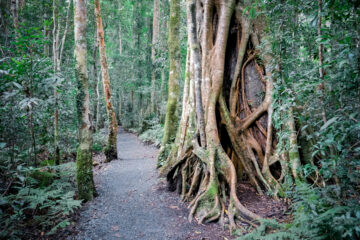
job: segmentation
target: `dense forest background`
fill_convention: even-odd
[[[100,1],[101,14],[95,15],[95,0],[84,1],[87,12],[86,29],[86,62],[92,140],[90,149],[94,153],[104,151],[109,160],[111,143],[112,119],[109,112],[109,99],[118,124],[138,134],[143,141],[151,142],[160,147],[158,166],[163,176],[167,176],[170,184],[176,185],[177,178],[185,187],[179,191],[184,199],[192,202],[191,214],[205,221],[221,220],[228,197],[235,219],[251,222],[251,227],[261,225],[244,238],[257,239],[266,236],[271,239],[360,239],[360,78],[360,13],[358,0],[322,0],[196,1],[184,0],[158,1],[131,0]],[[0,239],[21,238],[31,233],[35,237],[41,234],[51,235],[70,224],[67,218],[80,207],[83,199],[90,200],[79,193],[76,177],[76,160],[83,137],[79,95],[83,90],[75,69],[74,49],[77,45],[74,27],[76,20],[75,1],[0,0],[0,169]],[[235,171],[235,182],[248,181],[261,193],[285,200],[290,204],[288,223],[261,219],[241,208],[231,188],[232,180],[226,179],[233,164]],[[105,39],[110,97],[106,97],[101,39],[97,16],[101,18]],[[244,125],[265,103],[269,104],[248,125],[249,130]],[[214,87],[220,67],[223,67],[218,93]],[[205,44],[208,31],[215,32],[208,40],[213,49]],[[207,78],[211,79],[213,86],[208,87],[201,85]],[[232,163],[230,168],[223,167],[228,158]],[[208,21],[211,31],[203,27]],[[245,59],[238,60],[241,52]],[[218,128],[213,136],[213,126]]]

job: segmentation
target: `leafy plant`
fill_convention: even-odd
[[[42,231],[49,235],[55,233],[57,229],[65,227],[69,224],[67,217],[81,206],[81,201],[75,199],[76,195],[75,190],[76,189],[74,176],[75,174],[75,167],[74,162],[54,167],[48,167],[36,169],[30,168],[21,168],[13,174],[17,176],[12,183],[11,194],[0,196],[0,225],[2,230],[0,233],[0,239],[9,238],[14,239],[32,236],[36,237]],[[48,178],[52,179],[50,184]],[[36,231],[31,231],[32,228]]]

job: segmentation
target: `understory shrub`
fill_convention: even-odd
[[[51,166],[39,168],[26,168],[18,167],[17,170],[12,172],[13,178],[10,180],[9,187],[0,197],[0,239],[19,239],[37,237],[41,235],[50,235],[60,228],[65,227],[70,224],[67,218],[73,211],[81,206],[81,201],[76,199],[75,167],[75,163],[68,163],[57,166]]]
[[[151,119],[146,119],[144,120],[142,125],[140,134],[139,136],[140,140],[144,141],[145,142],[150,142],[154,144],[155,146],[159,147],[161,144],[161,142],[163,135],[164,132],[163,127],[160,123],[158,118],[149,118]]]
[[[279,223],[275,220],[263,220],[260,227],[256,228],[253,232],[244,236],[238,238],[239,240],[258,239],[273,239],[282,240],[305,239],[360,239],[360,211],[359,196],[351,195],[353,193],[341,191],[340,187],[334,185],[322,188],[315,188],[308,184],[299,182],[293,192],[289,193],[289,197],[293,199],[294,203],[292,206],[291,219],[294,219],[289,223]]]

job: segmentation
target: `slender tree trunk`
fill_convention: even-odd
[[[99,0],[95,0],[95,13],[97,26],[97,30],[99,42],[99,51],[102,75],[103,86],[107,112],[109,121],[109,132],[108,141],[107,145],[105,149],[105,153],[107,162],[117,158],[117,136],[118,128],[115,111],[114,111],[111,97],[110,82],[106,53],[103,26]]]
[[[97,31],[95,30],[94,42],[93,59],[93,87],[94,93],[96,93],[97,98],[96,98],[97,100],[99,99],[98,92],[98,82],[97,57],[98,46]],[[97,131],[98,121],[98,101],[96,101],[94,104],[93,108],[94,108],[93,112],[94,118],[95,127],[95,131]]]
[[[17,32],[19,24],[18,13],[18,0],[11,0],[11,10],[13,18],[13,24],[15,31],[15,39],[17,39],[18,34]]]
[[[100,126],[100,117],[101,119],[100,112],[100,93],[99,88],[101,76],[99,75],[98,74],[96,85],[96,97],[97,95],[96,100],[96,125],[95,127],[97,132],[99,130]]]
[[[60,32],[60,20],[57,15],[58,9],[56,0],[53,0],[53,69],[55,78],[57,78],[61,70],[63,52],[66,38],[68,30],[69,20],[70,9],[72,1],[69,1],[67,8],[67,12],[65,20],[65,26],[63,35],[61,41],[59,40]],[[60,159],[59,136],[59,107],[58,100],[59,102],[58,91],[58,83],[55,84],[54,95],[55,100],[54,113],[54,141],[55,159],[56,165],[60,164]]]
[[[69,25],[69,21],[70,9],[72,1],[69,1],[68,3],[66,16],[65,21],[65,26],[62,38],[59,47],[60,45],[60,49],[58,59],[58,68],[59,72],[61,70],[62,60],[64,48],[66,38],[68,30]]]
[[[119,21],[118,33],[119,43],[119,55],[122,56],[123,47],[122,44],[123,46],[122,41],[122,30],[121,21]],[[121,10],[121,2],[122,1],[118,0],[118,10],[119,14]]]
[[[59,70],[58,55],[59,57],[58,48],[58,35],[59,37],[58,31],[59,33],[58,25],[57,12],[58,10],[57,5],[57,1],[53,0],[53,50],[53,70],[55,79],[57,79],[57,75]],[[58,140],[59,133],[59,129],[58,123],[59,119],[58,100],[58,93],[57,84],[56,82],[54,89],[54,97],[55,101],[54,110],[54,142],[55,158],[55,162],[57,165],[60,164],[60,152]]]
[[[165,75],[165,71],[166,70],[162,69],[161,74],[161,78],[160,95],[160,104],[162,105],[166,99],[164,98],[166,97],[165,92],[166,91],[165,87],[166,79]],[[160,122],[163,123],[164,123],[165,119],[165,115],[164,111],[160,111]]]
[[[77,171],[76,173],[79,196],[79,198],[87,201],[91,200],[95,194],[95,188],[93,179],[92,162],[92,146],[93,134],[90,115],[89,84],[88,80],[87,65],[86,21],[87,17],[85,0],[74,0],[74,9],[75,7],[74,22],[75,50],[74,54],[75,56],[75,73],[77,81],[78,90],[77,101],[77,107],[79,124],[80,142],[77,153],[76,163],[77,167]]]
[[[119,34],[118,32],[119,36],[119,55],[122,56],[123,47],[122,44],[122,28],[120,23],[119,25]]]
[[[205,147],[206,145],[205,124],[202,100],[201,84],[202,80],[201,81],[202,74],[201,67],[200,46],[198,40],[196,28],[196,0],[187,0],[187,7],[188,29],[188,34],[190,41],[191,57],[192,55],[193,60],[195,75],[195,86],[196,112],[198,124],[197,124],[200,136],[201,146]]]
[[[43,29],[44,39],[46,42],[44,44],[44,54],[45,56],[49,56],[50,52],[49,51],[49,46],[47,42],[49,37],[49,30],[47,25],[46,22],[48,19],[48,15],[47,10],[46,8],[47,4],[43,4],[44,9],[43,12],[44,10],[43,19],[43,25],[44,23]]]
[[[164,135],[162,141],[162,147],[161,147],[158,159],[158,166],[161,166],[163,161],[167,158],[168,150],[170,148],[166,147],[174,140],[176,133],[178,122],[178,107],[179,93],[180,71],[181,73],[180,44],[179,40],[180,38],[180,0],[171,0],[170,4],[169,37],[168,43],[169,45],[169,53],[170,65],[169,69],[168,98],[166,109],[166,113],[164,131]]]
[[[152,63],[151,84],[151,103],[150,101],[151,106],[151,110],[152,114],[157,112],[156,93],[156,68],[155,64],[156,58],[156,50],[159,37],[159,24],[160,4],[160,0],[154,0],[153,11],[153,23],[152,27],[153,27],[152,36],[152,40],[151,59]]]
[[[325,95],[325,85],[324,78],[323,59],[323,45],[320,41],[318,48],[319,66],[319,76],[321,83],[319,89],[323,92],[320,94]],[[322,29],[322,0],[318,0],[318,27],[317,31],[318,35],[318,38],[321,38],[322,32],[321,27]],[[326,112],[325,108],[324,101],[323,97],[321,97],[322,107],[322,118],[324,123],[328,122],[327,121]]]

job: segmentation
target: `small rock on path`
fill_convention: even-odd
[[[118,159],[103,165],[94,173],[95,182],[99,196],[92,201],[85,204],[76,223],[74,233],[67,239],[122,239],[126,240],[141,239],[157,240],[168,239],[230,239],[228,232],[223,231],[218,224],[200,225],[188,222],[187,218],[189,211],[181,201],[179,195],[166,191],[165,181],[158,178],[157,172],[155,168],[156,164],[157,149],[151,146],[147,146],[140,142],[134,134],[128,133],[119,127],[117,147],[118,147]]]

